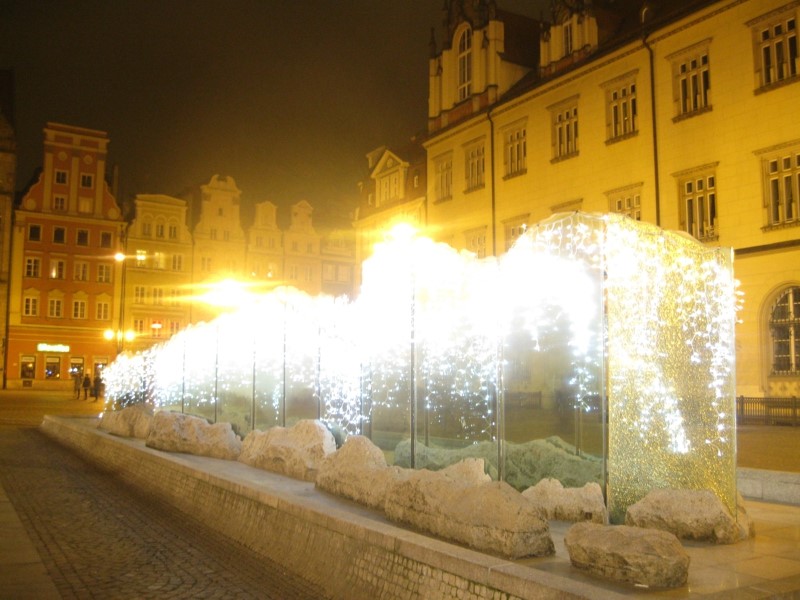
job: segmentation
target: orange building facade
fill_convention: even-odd
[[[104,333],[118,328],[120,319],[121,263],[114,259],[122,250],[121,241],[125,226],[120,209],[105,180],[108,138],[105,132],[48,122],[44,130],[44,156],[42,172],[15,210],[12,231],[12,257],[9,290],[5,388],[70,389],[74,377],[88,375],[93,376],[116,357],[116,341],[105,338]]]

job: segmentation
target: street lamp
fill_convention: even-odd
[[[135,332],[131,330],[125,331],[125,317],[124,313],[126,293],[126,270],[127,264],[125,252],[117,252],[114,256],[115,261],[121,264],[120,293],[120,306],[118,327],[116,331],[109,329],[104,332],[104,337],[110,341],[116,339],[117,343],[117,354],[121,353],[124,345],[124,341],[132,341],[135,337]]]

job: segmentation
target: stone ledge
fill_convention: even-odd
[[[90,420],[46,416],[41,428],[44,433],[125,482],[149,492],[262,555],[328,589],[332,598],[404,599],[454,596],[468,587],[473,598],[595,598],[598,590],[592,586],[433,538],[389,524],[379,513],[315,490],[313,484],[262,471],[237,462],[183,454],[171,454],[147,448],[141,440],[118,438],[98,429]],[[604,588],[604,599],[625,599],[625,589],[618,593]]]
[[[800,473],[796,473],[746,468],[737,468],[737,487],[740,494],[745,498],[768,502],[774,502],[795,505],[800,505]]]

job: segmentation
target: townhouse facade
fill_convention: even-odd
[[[70,385],[71,378],[99,371],[116,357],[116,348],[104,333],[120,319],[121,263],[114,258],[122,249],[122,237],[125,225],[120,208],[105,182],[108,137],[104,132],[49,122],[44,129],[44,163],[40,176],[23,197],[14,211],[11,241],[11,260],[7,312],[7,344],[5,356],[5,385],[9,388],[38,387],[44,389],[61,389]]]
[[[550,20],[538,22],[502,13],[493,2],[478,2],[473,7],[450,1],[442,45],[430,57],[427,153],[427,228],[433,238],[480,255],[502,255],[528,227],[558,212],[615,212],[689,234],[706,245],[734,248],[734,273],[745,297],[737,330],[737,394],[749,396],[798,396],[800,389],[800,123],[792,117],[800,95],[797,32],[800,2],[782,0],[724,0],[677,2],[554,2]],[[529,43],[520,38],[532,32],[537,44],[532,56]]]

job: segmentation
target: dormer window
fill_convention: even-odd
[[[472,33],[470,29],[466,29],[461,33],[458,43],[458,100],[462,101],[468,98],[471,94],[472,66],[472,48],[471,43]]]

